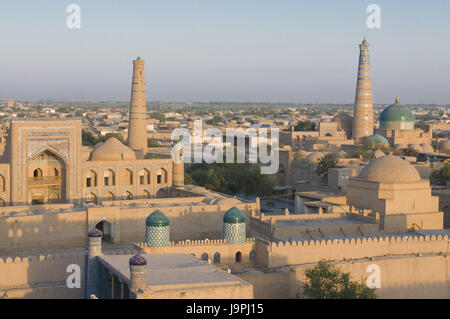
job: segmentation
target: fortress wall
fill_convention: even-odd
[[[274,242],[270,243],[260,241],[256,241],[256,249],[257,254],[262,252],[265,248],[269,257],[267,259],[267,264],[261,264],[269,268],[315,262],[322,260],[332,260],[353,259],[391,255],[404,255],[418,253],[448,253],[450,241],[448,236],[437,236],[416,237],[390,237],[354,239],[336,240],[319,240],[278,243]],[[257,262],[264,262],[264,257],[262,260],[257,256]]]
[[[373,260],[347,261],[336,263],[342,271],[351,273],[352,280],[363,281],[374,271],[367,272],[369,265],[375,264],[380,267],[380,288],[376,289],[376,293],[379,298],[450,298],[450,257],[436,255],[419,257],[415,256],[406,256],[392,257]],[[303,282],[305,278],[304,271],[313,265],[302,265],[296,267],[291,278],[290,286],[292,286],[290,298],[295,298],[296,295],[303,298]]]
[[[67,254],[61,253],[57,253],[46,255],[36,255],[28,257],[6,257],[0,258],[0,288],[1,295],[6,290],[9,297],[32,298],[46,297],[51,298],[56,298],[66,296],[72,296],[78,298],[82,297],[84,275],[85,252]],[[80,266],[81,274],[81,288],[76,288],[70,289],[66,287],[66,280],[70,274],[66,271],[69,264],[75,264]]]
[[[240,251],[242,257],[240,264],[247,264],[252,263],[250,260],[250,253],[254,248],[255,238],[247,238],[246,243],[240,244],[228,244],[222,240],[192,240],[188,242],[182,241],[177,243],[171,242],[171,247],[155,248],[147,247],[145,243],[139,243],[135,245],[138,247],[146,254],[193,254],[198,258],[202,259],[202,257],[209,259],[214,263],[214,255],[219,252],[220,256],[220,264],[224,264],[231,265],[236,264],[236,254]]]
[[[86,229],[86,212],[69,212],[67,213],[48,213],[37,215],[16,216],[7,218],[0,218],[0,234],[4,237],[0,241],[0,253],[4,253],[30,250],[56,249],[65,248],[84,247],[86,243],[87,230]]]
[[[292,298],[292,294],[290,290],[286,288],[290,286],[290,274],[286,272],[274,272],[272,273],[253,273],[235,274],[240,278],[253,285],[253,294],[255,299],[285,299]]]

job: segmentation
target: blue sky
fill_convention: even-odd
[[[358,45],[365,35],[371,45],[372,74],[375,103],[390,103],[398,94],[404,103],[450,103],[450,2],[446,0],[414,1],[398,0],[383,1],[331,0],[302,1],[276,0],[184,0],[148,1],[54,0],[26,1],[18,0],[0,2],[0,98],[32,99],[107,100],[128,100],[130,95],[132,60],[139,55],[146,61],[149,100],[185,101],[241,101],[353,103],[358,59]],[[81,29],[67,29],[66,24],[66,8],[71,2],[81,6]],[[367,7],[371,2],[381,6],[381,29],[367,29]]]

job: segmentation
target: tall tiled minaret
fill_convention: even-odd
[[[360,49],[360,54],[358,74],[355,102],[352,135],[355,142],[359,142],[360,138],[367,136],[371,136],[373,133],[373,107],[372,90],[370,72],[369,45],[364,37],[363,42],[359,45]]]
[[[128,146],[135,151],[141,151],[144,156],[147,152],[147,125],[146,102],[145,66],[145,61],[138,57],[133,62],[133,70],[132,85],[130,107],[128,138]]]

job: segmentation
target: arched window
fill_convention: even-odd
[[[139,173],[139,184],[141,185],[145,185],[150,184],[150,174],[148,170],[146,169],[141,169]]]
[[[36,179],[41,179],[42,177],[42,170],[40,168],[36,168],[33,172],[33,177]]]
[[[57,168],[54,168],[54,176],[57,176],[55,177],[59,176],[59,172]]]
[[[237,252],[235,256],[235,259],[236,263],[240,263],[242,260],[242,256],[241,252]]]
[[[129,200],[133,199],[133,195],[128,191],[126,191],[123,196],[123,199],[128,200]]]
[[[91,170],[87,173],[86,178],[86,187],[96,187],[97,185],[97,173]]]
[[[121,174],[121,178],[120,182],[122,186],[132,185],[133,183],[133,174],[131,170],[127,169],[123,170],[122,170]]]
[[[220,259],[221,257],[219,252],[216,252],[214,255],[214,263],[216,264],[220,264]]]
[[[90,203],[97,203],[97,196],[93,193],[89,193],[87,197],[87,202]]]
[[[113,193],[109,192],[108,191],[105,195],[105,200],[115,200],[116,198],[116,197]]]
[[[141,197],[142,198],[147,199],[151,198],[150,194],[147,190],[143,190]]]
[[[251,250],[249,256],[249,261],[252,262],[254,261],[255,255],[255,250]]]
[[[207,253],[203,253],[201,256],[201,260],[208,261],[208,254]]]
[[[109,169],[105,171],[104,176],[104,186],[114,186],[115,184],[115,175],[113,171]]]
[[[163,184],[167,183],[167,173],[165,169],[161,168],[157,170],[157,184]]]

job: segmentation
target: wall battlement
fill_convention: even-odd
[[[265,241],[257,241],[256,249],[257,253],[256,257],[258,263],[267,267],[278,267],[286,265],[292,265],[316,262],[323,260],[334,260],[353,259],[394,255],[402,255],[424,253],[438,253],[449,254],[450,239],[448,235],[428,235],[412,234],[407,236],[394,235],[370,236],[357,238],[308,240],[300,240],[271,242]]]

